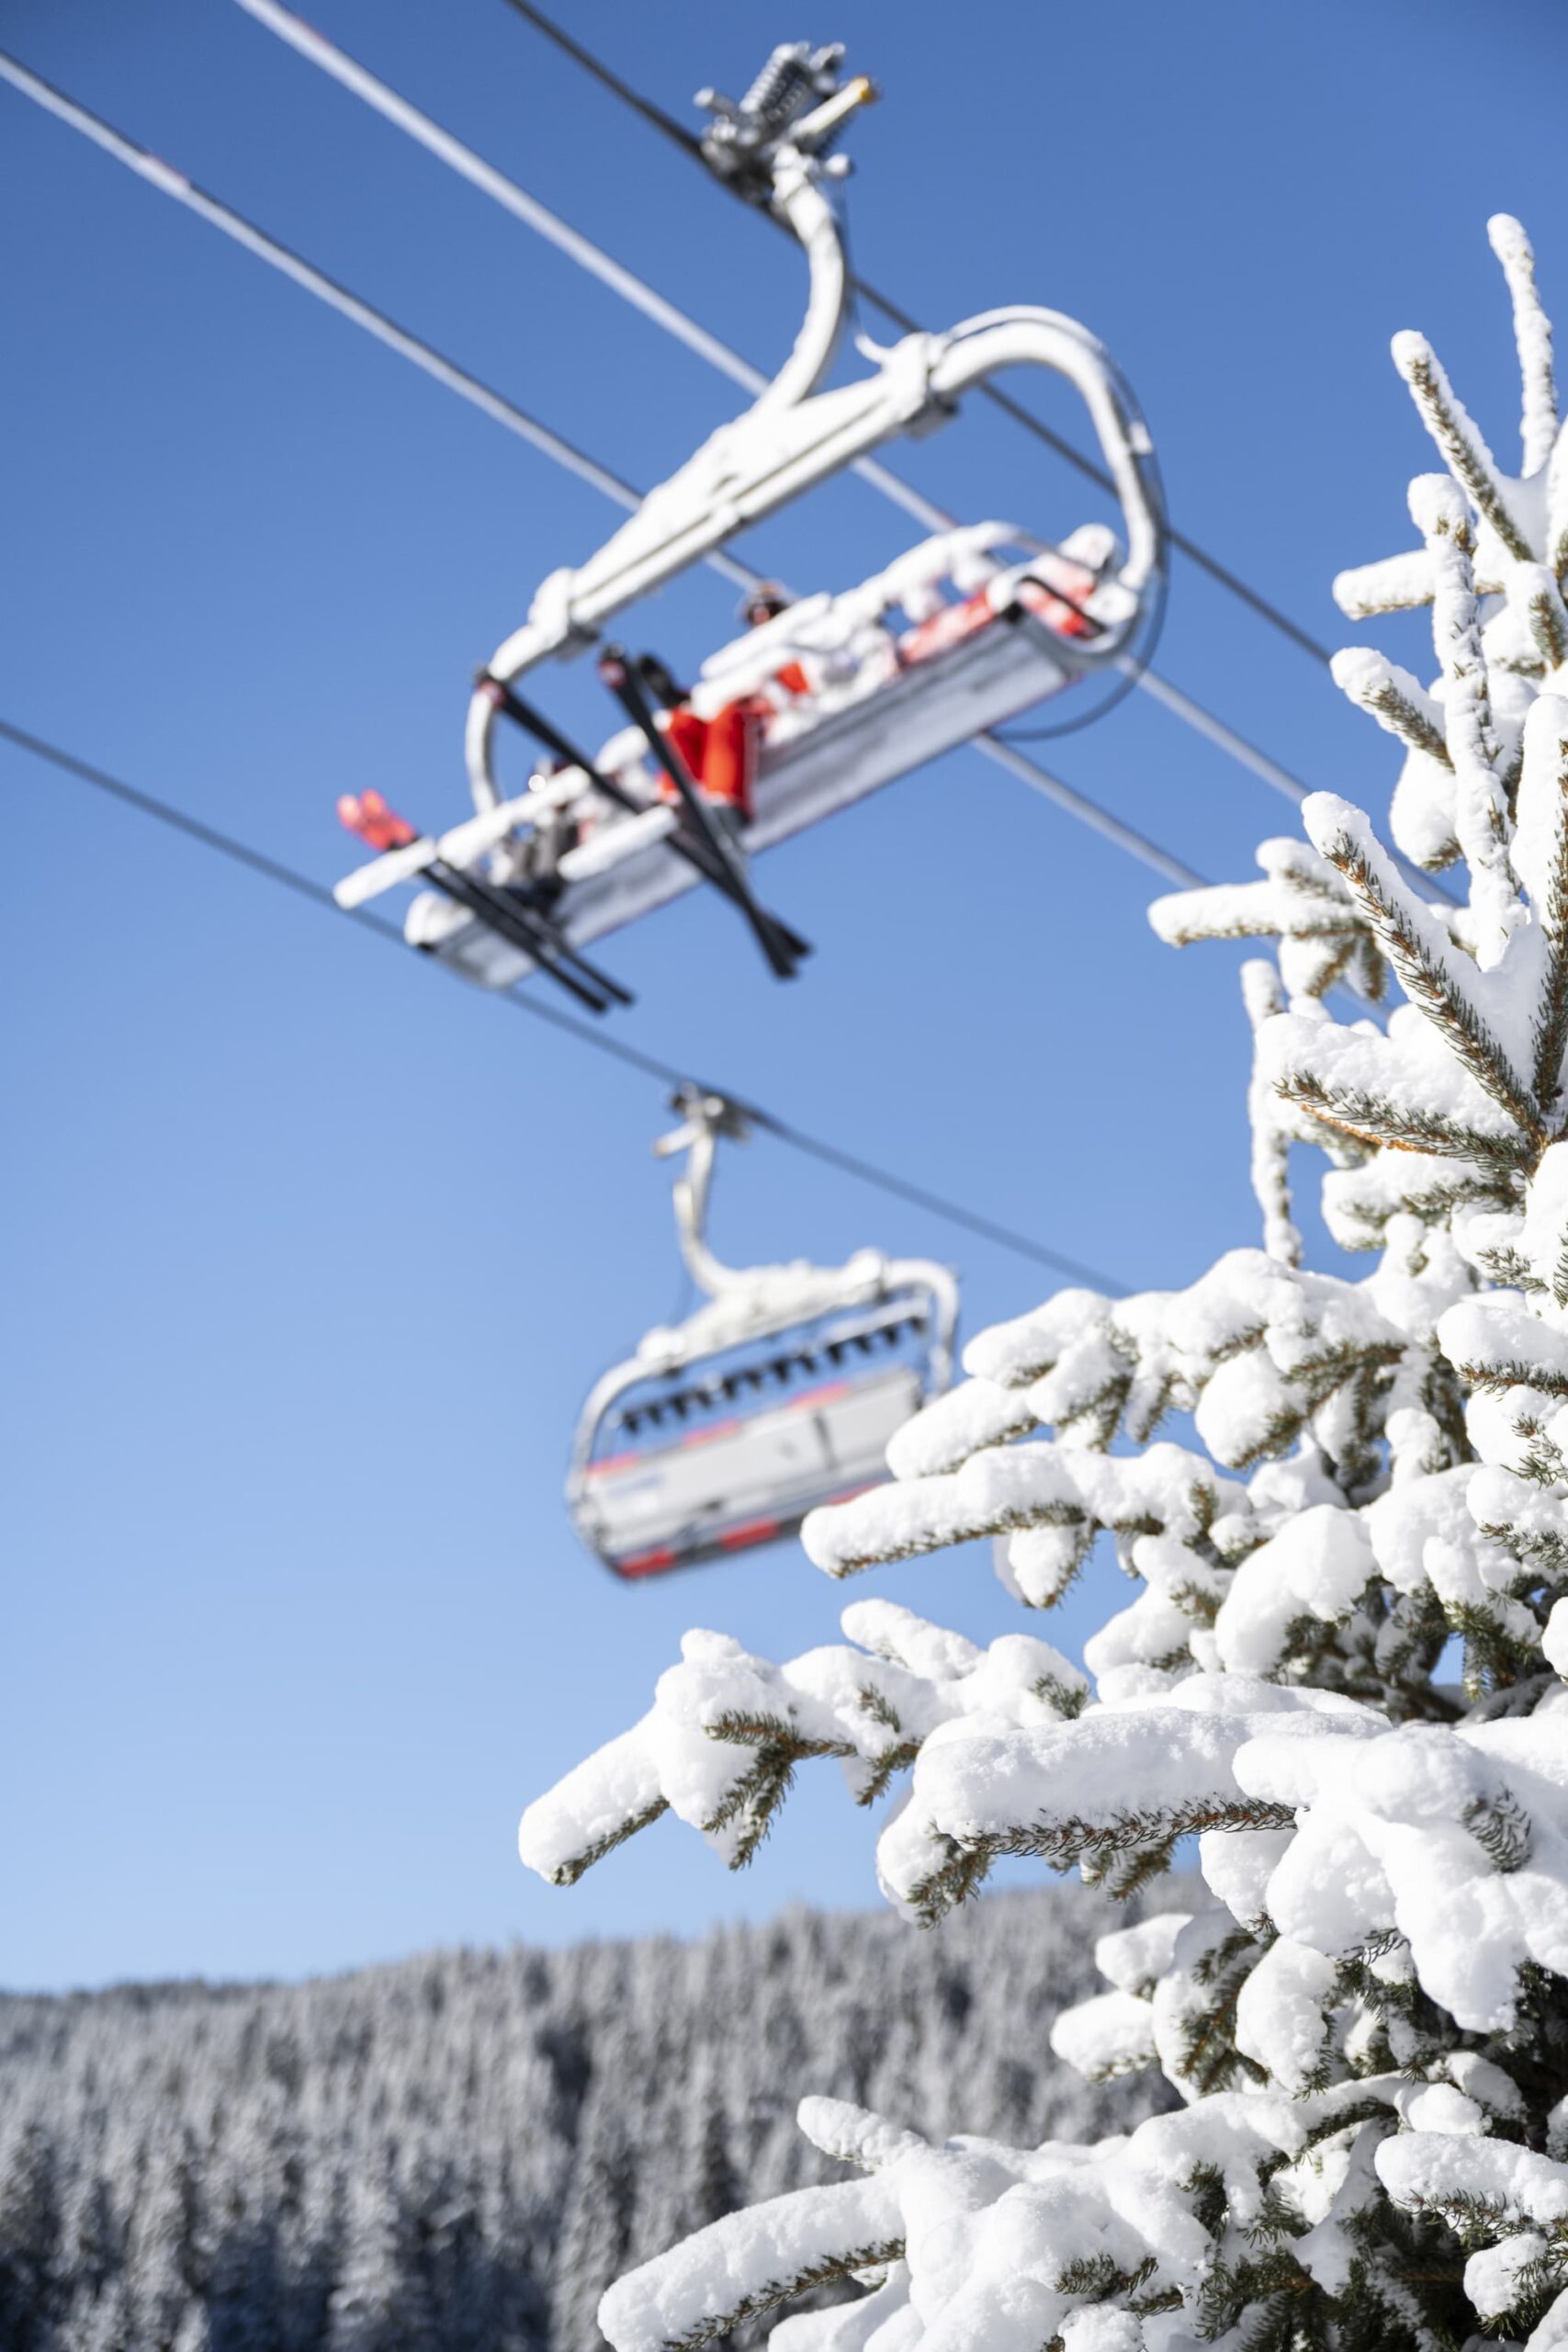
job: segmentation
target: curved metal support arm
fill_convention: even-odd
[[[784,366],[750,410],[712,435],[686,465],[647,495],[637,512],[582,567],[554,572],[541,584],[525,624],[501,645],[488,666],[491,676],[512,681],[541,662],[581,650],[608,617],[719,548],[735,535],[891,440],[951,414],[963,393],[1011,366],[1038,366],[1066,377],[1085,402],[1121,503],[1128,545],[1120,582],[1139,599],[1162,560],[1161,526],[1144,466],[1153,446],[1106,350],[1082,326],[1062,313],[1031,305],[998,310],[960,323],[945,335],[910,334],[878,355],[875,373],[852,384],[819,390],[845,322],[848,282],[840,230],[814,158],[784,146],[774,160],[776,206],[807,252],[812,283],[806,321]],[[469,777],[478,808],[491,809],[500,798],[490,763],[495,709],[481,689],[470,706],[466,744]],[[1124,642],[1125,632],[1101,639],[1089,659],[1111,659]]]
[[[729,1104],[715,1095],[688,1100],[687,1114],[681,1126],[654,1143],[655,1155],[665,1158],[683,1149],[687,1154],[686,1167],[672,1187],[678,1238],[682,1260],[694,1282],[711,1298],[746,1283],[746,1272],[724,1266],[709,1249],[705,1236],[718,1135],[724,1131],[741,1138],[746,1131]]]
[[[834,358],[851,311],[848,260],[838,210],[823,190],[821,164],[792,146],[784,146],[773,158],[773,209],[791,229],[807,257],[808,285],[807,312],[789,355],[747,412],[715,434],[682,471],[650,492],[640,509],[585,567],[550,574],[537,594],[525,626],[505,641],[487,666],[492,676],[511,680],[554,653],[579,649],[592,635],[578,609],[578,583],[616,566],[617,550],[628,556],[649,538],[648,518],[670,505],[682,490],[710,498],[724,470],[728,440],[800,405],[818,390]],[[465,732],[465,760],[477,808],[485,812],[500,803],[491,757],[496,711],[480,688],[470,699]],[[605,617],[643,592],[638,571],[630,568],[620,574],[628,585],[594,613],[594,620]],[[679,535],[663,561],[655,559],[650,587],[698,558],[678,553]],[[670,538],[668,525],[655,537]]]
[[[818,169],[791,148],[781,152],[774,167],[774,210],[785,220],[806,253],[809,273],[807,313],[789,356],[748,413],[752,417],[794,406],[817,390],[833,360],[850,312],[848,264],[838,210],[823,191]]]
[[[1076,321],[1062,313],[1036,306],[1013,306],[963,322],[945,338],[930,377],[930,391],[938,400],[952,400],[1015,364],[1042,367],[1066,377],[1083,400],[1116,488],[1127,530],[1128,552],[1118,576],[1122,585],[1140,594],[1158,567],[1162,552],[1161,526],[1140,461],[1152,455],[1152,443],[1143,419],[1118,397],[1113,366],[1103,345]]]

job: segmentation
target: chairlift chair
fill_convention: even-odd
[[[337,886],[339,903],[355,907],[401,881],[426,880],[404,923],[408,939],[486,987],[507,987],[535,969],[608,999],[616,992],[581,956],[587,945],[705,880],[736,903],[776,972],[793,972],[807,944],[755,900],[746,860],[1124,655],[1147,611],[1163,557],[1150,438],[1132,395],[1104,348],[1070,317],[1030,305],[991,311],[941,334],[912,333],[887,349],[856,339],[873,371],[850,383],[822,390],[849,317],[851,290],[842,231],[828,186],[850,167],[830,147],[851,115],[875,93],[864,76],[840,82],[840,49],[783,46],[739,104],[703,92],[712,117],[704,148],[715,168],[786,223],[807,254],[807,315],[784,366],[745,413],[717,430],[585,564],[549,574],[525,619],[481,672],[468,711],[465,752],[476,814],[446,834],[398,844]],[[941,531],[857,587],[808,596],[722,647],[705,662],[686,707],[706,722],[743,701],[757,714],[750,807],[737,832],[721,823],[637,685],[637,662],[601,641],[604,624],[772,514],[894,438],[920,435],[950,421],[965,391],[1018,364],[1064,374],[1085,401],[1120,503],[1125,548],[1105,526],[1086,526],[1057,545],[998,521]],[[629,723],[589,757],[519,687],[531,672],[596,647]],[[509,799],[494,769],[496,728],[505,718],[557,763]]]
[[[649,1331],[632,1358],[605,1374],[587,1397],[578,1423],[565,1495],[582,1542],[622,1579],[635,1580],[739,1553],[793,1533],[809,1510],[881,1483],[886,1446],[898,1426],[950,1382],[958,1305],[957,1285],[949,1270],[925,1261],[889,1260],[867,1250],[836,1269],[799,1262],[735,1271],[717,1261],[705,1242],[706,1212],[717,1136],[744,1137],[745,1114],[721,1098],[688,1089],[675,1099],[683,1121],[654,1148],[688,1157],[673,1192],[682,1258],[707,1301],[682,1323]]]

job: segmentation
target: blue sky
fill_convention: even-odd
[[[563,1896],[523,1873],[512,1841],[525,1799],[638,1710],[687,1623],[715,1623],[774,1656],[832,1637],[836,1594],[793,1547],[639,1591],[617,1588],[576,1549],[558,1495],[580,1396],[677,1296],[657,1089],[0,747],[7,840],[8,1345],[5,1353],[6,1878],[0,1982],[52,1986],[135,1975],[299,1973],[457,1940],[570,1939],[871,1895],[870,1828],[824,1780],[740,1880],[667,1823]],[[1548,304],[1568,310],[1559,149],[1565,28],[1549,0],[1362,6],[971,9],[845,1],[820,25],[697,0],[677,11],[577,0],[570,27],[676,112],[699,83],[741,85],[776,37],[840,38],[887,94],[856,132],[852,220],[859,266],[933,325],[1011,300],[1068,309],[1105,337],[1137,384],[1163,458],[1174,519],[1333,643],[1332,571],[1404,544],[1404,482],[1427,458],[1386,348],[1395,328],[1427,329],[1499,449],[1513,452],[1517,391],[1486,214],[1515,209],[1536,234]],[[6,488],[0,713],[330,881],[345,863],[333,798],[371,782],[423,821],[461,813],[460,731],[468,671],[519,619],[538,576],[608,535],[607,506],[2,89]],[[640,998],[619,1034],[1138,1285],[1180,1283],[1256,1228],[1246,1177],[1245,1033],[1227,952],[1173,958],[1147,932],[1144,871],[962,752],[774,855],[765,892],[819,947],[806,977],[776,988],[723,909],[687,902],[604,952]],[[668,472],[736,404],[731,390],[219,0],[11,0],[9,48],[636,480]],[[317,0],[321,27],[751,357],[780,356],[799,315],[797,260],[495,0]],[[1390,758],[1313,664],[1179,561],[1161,668],[1305,778],[1384,806]],[[970,1329],[1043,1295],[1036,1270],[762,1140],[721,1170],[716,1238],[730,1256],[841,1255],[867,1242],[960,1265]],[[1288,808],[1138,696],[1045,758],[1207,875],[1237,876]],[[1099,509],[1048,451],[980,412],[894,461],[944,503],[1058,534]],[[799,584],[846,584],[897,551],[908,526],[849,482],[757,532],[745,552]],[[980,1554],[886,1571],[875,1588],[987,1638],[1013,1619]],[[729,628],[728,593],[703,577],[670,595],[645,632],[687,668]],[[1114,1585],[1076,1599],[1057,1636],[1075,1648]],[[573,673],[555,707],[591,726],[592,684]],[[1079,430],[1066,396],[1030,392],[1054,422]]]

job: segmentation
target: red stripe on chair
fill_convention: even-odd
[[[719,1549],[728,1552],[735,1552],[771,1539],[781,1532],[781,1523],[777,1519],[760,1519],[726,1531],[718,1539]]]
[[[641,1554],[629,1555],[614,1563],[616,1574],[626,1578],[636,1578],[658,1573],[677,1565],[681,1556],[674,1549],[665,1546],[655,1548]]]

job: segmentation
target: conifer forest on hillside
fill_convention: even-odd
[[[884,2105],[940,2136],[978,2111],[1014,2137],[1078,2139],[1124,2126],[1163,2102],[1158,2086],[1091,2086],[1049,2058],[1044,2033],[1055,2012],[1090,1989],[1096,1920],[1089,1897],[1064,1887],[986,1902],[932,1938],[886,1916],[787,1914],[765,1928],[734,1927],[689,1944],[653,1939],[569,1948],[439,1954],[295,1986],[133,1985],[99,1994],[0,1999],[0,2346],[25,2352],[593,2352],[599,2296],[623,2270],[734,2208],[838,2173],[795,2129],[795,2102],[808,2089]]]

